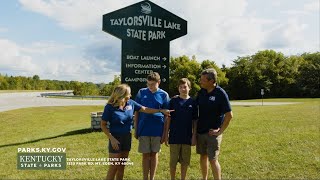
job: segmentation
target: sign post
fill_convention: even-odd
[[[263,105],[263,101],[264,89],[261,89],[262,102],[262,107]]]
[[[150,1],[145,0],[107,14],[103,15],[103,25],[102,30],[122,40],[121,63],[121,83],[126,83],[131,86],[132,94],[135,95],[139,89],[146,86],[146,79],[147,75],[153,72],[158,72],[161,77],[161,81],[160,88],[168,92],[169,88],[169,79],[170,41],[185,35],[187,34],[187,21],[177,16],[155,4]]]

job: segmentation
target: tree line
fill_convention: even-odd
[[[120,84],[120,76],[114,76],[114,81],[107,84],[104,83],[96,84],[90,82],[69,81],[49,80],[41,80],[39,76],[35,75],[32,77],[16,76],[12,76],[4,75],[0,73],[0,90],[73,90],[74,95],[80,95],[84,96],[89,95],[99,95],[106,96],[110,95],[116,85]]]
[[[260,92],[264,88],[265,97],[270,98],[295,97],[320,97],[320,52],[312,53],[304,53],[300,55],[285,56],[280,52],[276,52],[272,50],[264,50],[250,56],[239,57],[233,61],[231,67],[222,66],[221,68],[216,64],[214,60],[205,60],[199,63],[194,55],[190,58],[187,56],[171,57],[170,62],[170,69],[169,73],[170,79],[168,94],[173,95],[178,94],[178,90],[177,85],[180,78],[187,77],[192,83],[191,96],[195,96],[200,87],[199,82],[201,71],[208,68],[215,68],[218,74],[218,84],[226,90],[230,99],[252,99],[261,97]],[[120,84],[120,76],[115,76],[113,81],[107,84],[103,83],[97,84],[90,82],[47,80],[41,80],[37,74],[32,77],[15,76],[16,77],[0,74],[0,90],[73,90],[75,95],[96,95],[109,96],[116,85]]]
[[[218,84],[226,90],[230,99],[252,99],[261,98],[261,89],[264,89],[264,96],[268,98],[304,97],[320,97],[320,52],[312,53],[304,53],[300,55],[285,56],[280,52],[276,52],[272,50],[264,50],[250,56],[240,57],[234,60],[230,68],[223,65],[220,69],[213,60],[205,60],[201,63],[197,62],[194,56],[191,59],[186,56],[175,58],[171,58],[170,65],[170,94],[178,94],[177,83],[180,77],[186,77],[191,80],[193,89],[191,91],[190,95],[195,96],[197,91],[200,89],[199,84],[200,75],[201,71],[207,68],[213,68],[217,70],[218,76]]]

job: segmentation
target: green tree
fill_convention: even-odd
[[[45,90],[55,90],[55,85],[53,81],[45,80],[44,79],[45,85]]]
[[[306,53],[302,54],[302,56],[305,61],[304,63],[299,69],[300,74],[298,80],[299,89],[301,90],[302,94],[302,96],[307,97],[315,97],[319,98],[320,96],[320,52],[315,52],[317,53]]]
[[[231,92],[231,97],[237,99],[260,98],[260,89],[265,89],[265,96],[270,97],[296,97],[298,93],[297,82],[297,78],[299,75],[299,68],[303,62],[303,58],[299,56],[295,56],[285,57],[282,53],[271,50],[263,50],[265,51],[260,51],[253,55],[252,56],[240,57],[236,60],[235,60],[233,65],[228,72],[227,76],[230,80],[228,88]]]
[[[73,88],[73,94],[76,95],[81,95],[82,91],[81,93],[81,83],[77,81],[71,81],[70,83],[71,85],[72,90]]]
[[[304,62],[304,59],[300,56],[289,56],[291,57],[287,57],[281,65],[280,69],[279,76],[280,77],[278,86],[273,88],[277,88],[277,90],[278,94],[275,94],[274,97],[299,97],[301,93],[298,87],[298,82],[299,74],[300,74],[299,70],[301,66]]]
[[[217,72],[218,78],[218,82],[216,82],[220,85],[218,86],[225,87],[229,84],[228,83],[229,79],[226,76],[226,72],[225,72],[221,69],[218,67],[214,61],[206,60],[201,63],[201,71],[206,69],[211,68],[215,69]]]
[[[285,57],[282,53],[278,53],[272,50],[263,50],[265,51],[260,51],[251,57],[251,67],[254,79],[255,79],[254,89],[254,91],[257,95],[254,97],[259,97],[260,95],[260,89],[265,89],[269,94],[270,95],[279,95],[280,90],[281,86],[280,87],[281,81],[279,81],[283,78],[280,74],[282,68],[284,63]]]
[[[12,90],[16,90],[17,85],[16,87],[16,81],[14,77],[12,76],[9,77],[7,83],[8,81],[9,88],[8,89]]]
[[[229,79],[229,83],[227,89],[230,99],[246,99],[251,97],[254,93],[252,90],[255,84],[255,80],[252,73],[251,67],[250,56],[245,56],[247,57],[237,57],[239,58],[233,61],[233,65],[230,69],[227,75]]]
[[[115,75],[114,78],[115,79],[111,82],[103,86],[99,93],[100,95],[105,96],[110,96],[112,92],[117,85],[121,84],[120,76]]]
[[[0,74],[0,90],[7,90],[9,86],[9,85],[7,81],[6,76],[4,76]]]
[[[169,91],[168,93],[172,96],[178,94],[179,94],[178,89],[178,81],[182,78],[187,78],[189,79],[191,83],[192,88],[191,86],[190,96],[195,96],[198,90],[199,92],[200,88],[200,87],[198,83],[200,71],[200,65],[195,58],[195,55],[190,61],[189,57],[185,56],[175,58],[171,58],[170,63],[169,77],[170,79],[169,87]]]
[[[33,82],[33,88],[34,90],[38,90],[39,89],[39,85],[40,77],[38,75],[34,75],[32,78]]]

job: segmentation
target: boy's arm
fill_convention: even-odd
[[[193,110],[193,122],[192,126],[193,124],[192,128],[193,126],[192,133],[192,138],[191,145],[194,146],[197,144],[197,126],[199,119],[199,109],[197,101],[198,103],[198,96],[197,99],[194,103],[193,106],[194,107]]]
[[[193,129],[192,133],[193,131],[192,136],[192,140],[191,145],[194,146],[196,145],[197,141],[196,137],[197,133],[197,126],[198,120],[193,120]]]
[[[165,117],[165,121],[164,126],[163,133],[161,141],[161,143],[165,142],[165,145],[168,146],[168,135],[170,126],[171,118],[169,113],[169,117],[167,114]],[[168,94],[167,94],[166,98],[165,98],[163,106],[166,108],[170,109],[174,109],[172,104],[172,100],[171,102]],[[173,111],[175,110],[171,110],[169,111]]]
[[[138,138],[138,133],[137,135],[138,127],[138,122],[139,112],[135,111],[134,114],[134,120],[133,118],[134,122],[134,136],[137,140]]]
[[[168,134],[169,132],[171,120],[171,117],[167,116],[166,115],[164,126],[163,134],[162,138],[163,136],[163,141],[164,141],[166,146],[168,146],[168,140],[169,134]]]
[[[165,109],[157,109],[149,108],[144,106],[143,105],[139,111],[140,112],[151,114],[157,113],[160,112],[164,114],[166,116],[170,116],[170,112],[174,111],[173,110]]]

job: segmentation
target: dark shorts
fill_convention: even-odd
[[[216,136],[209,136],[208,133],[204,133],[206,134],[197,134],[197,144],[196,148],[197,154],[206,155],[208,155],[209,160],[218,160],[218,158],[220,151],[220,147],[222,139],[222,135]]]
[[[119,150],[117,150],[113,149],[111,143],[109,139],[109,143],[108,150],[109,148],[109,153],[121,153],[123,151],[130,151],[131,149],[131,145],[132,137],[131,133],[126,133],[128,134],[115,135],[117,134],[112,134],[114,138],[115,138],[120,142],[119,146]]]

